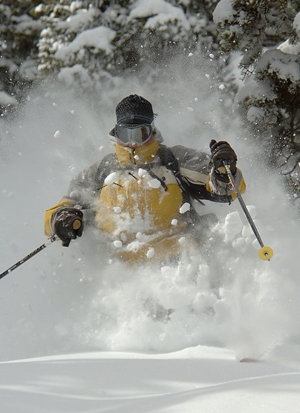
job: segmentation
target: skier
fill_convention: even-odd
[[[49,236],[55,234],[61,239],[64,246],[68,246],[71,240],[82,236],[84,224],[92,224],[104,233],[114,246],[119,259],[136,261],[154,259],[159,260],[179,254],[182,242],[199,247],[199,234],[206,221],[199,216],[193,205],[193,200],[207,200],[217,202],[230,202],[237,197],[230,183],[224,167],[224,160],[228,163],[240,192],[244,194],[246,186],[241,172],[236,166],[237,158],[235,152],[226,141],[210,141],[211,155],[179,145],[169,148],[162,144],[163,138],[154,123],[155,116],[151,103],[141,96],[131,95],[124,98],[116,107],[116,125],[109,133],[115,143],[115,153],[111,153],[82,172],[71,181],[68,194],[60,202],[45,213],[45,234]]]

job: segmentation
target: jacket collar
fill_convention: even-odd
[[[115,148],[117,157],[119,162],[123,165],[130,165],[134,164],[139,165],[147,164],[151,163],[154,159],[157,153],[160,143],[159,141],[155,141],[148,145],[143,146],[139,146],[135,148],[126,147],[116,144]]]

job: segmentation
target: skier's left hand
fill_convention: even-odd
[[[235,176],[237,169],[236,165],[237,157],[235,152],[228,142],[224,141],[219,141],[211,140],[210,145],[211,152],[212,156],[212,160],[214,165],[215,171],[217,175],[219,174],[223,175],[227,177],[226,171],[224,167],[224,162],[230,166],[231,173]]]

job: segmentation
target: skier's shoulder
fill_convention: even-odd
[[[181,168],[185,168],[189,169],[194,170],[202,169],[203,167],[207,167],[209,163],[211,158],[209,154],[203,151],[202,151],[181,145],[177,145],[170,148],[170,149],[178,161]]]
[[[102,171],[112,169],[112,165],[114,164],[115,160],[115,154],[113,153],[109,153],[99,160],[87,167],[83,170],[74,178],[73,179],[71,183],[74,184],[87,183],[91,183],[95,181],[101,172]]]
[[[186,159],[195,158],[208,159],[211,157],[206,152],[196,149],[188,147],[181,145],[176,145],[169,148],[175,156],[179,159],[188,160]]]
[[[97,161],[93,164],[87,168],[87,170],[94,171],[96,172],[100,170],[109,168],[115,166],[117,159],[116,154],[114,153],[109,153],[104,156],[104,157]]]

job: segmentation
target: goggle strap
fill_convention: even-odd
[[[125,121],[135,119],[141,119],[146,121],[147,122],[152,123],[153,121],[153,119],[143,115],[131,115],[129,116],[125,116],[119,119],[118,120],[117,124],[120,124]]]

